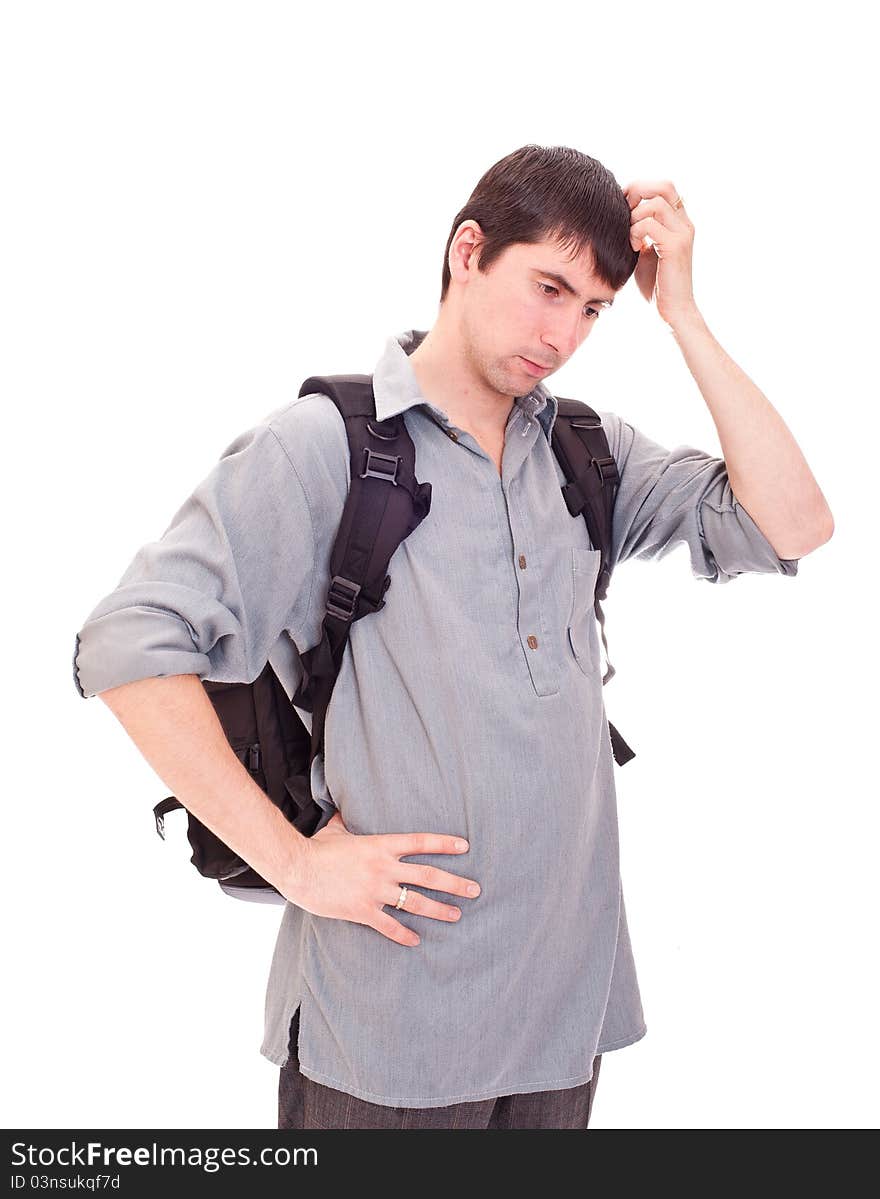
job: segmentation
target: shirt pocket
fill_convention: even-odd
[[[570,650],[577,665],[586,676],[598,671],[599,661],[594,602],[596,581],[601,564],[601,551],[577,546],[571,548],[572,602],[567,625],[567,637]]]

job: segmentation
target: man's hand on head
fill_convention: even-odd
[[[692,271],[694,227],[684,209],[682,201],[673,183],[669,181],[636,181],[627,185],[624,192],[631,210],[630,242],[640,254],[634,277],[639,290],[646,300],[655,299],[660,317],[668,323],[697,310],[693,294]]]

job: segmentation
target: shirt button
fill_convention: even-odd
[[[458,435],[453,429],[447,429],[447,435],[454,441],[458,442]]]
[[[519,565],[521,569],[526,569],[526,559],[524,554],[520,554],[518,560]]]
[[[538,645],[538,639],[533,635],[529,635],[527,640],[529,645],[531,649],[536,649]]]

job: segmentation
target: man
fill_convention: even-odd
[[[684,540],[695,577],[723,583],[745,571],[796,575],[798,559],[829,539],[833,526],[830,511],[796,443],[775,410],[714,340],[695,305],[691,283],[693,226],[672,183],[636,182],[622,190],[604,166],[574,149],[529,145],[494,164],[453,222],[444,257],[440,312],[433,328],[391,338],[372,375],[378,417],[402,413],[415,447],[418,478],[432,482],[431,511],[393,555],[385,608],[354,625],[327,715],[325,752],[312,765],[312,792],[325,814],[312,839],[302,838],[271,805],[232,753],[199,679],[251,681],[269,659],[292,696],[302,675],[298,654],[319,641],[331,552],[351,476],[343,421],[330,398],[316,393],[297,398],[233,441],[157,542],[142,548],[115,590],[97,606],[77,636],[74,673],[81,695],[100,693],[173,793],[287,898],[266,992],[264,1055],[279,1066],[279,1127],[587,1127],[601,1056],[646,1034],[619,873],[615,787],[593,597],[600,556],[581,517],[572,520],[559,490],[565,479],[549,444],[557,401],[541,380],[569,361],[631,275],[674,334],[719,429],[723,460],[684,445],[668,451],[610,411],[600,413],[621,478],[614,509],[611,568],[632,556],[656,558]]]

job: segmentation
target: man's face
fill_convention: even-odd
[[[460,327],[470,362],[491,388],[506,397],[525,395],[533,389],[537,381],[557,371],[579,347],[614,296],[613,290],[593,276],[588,252],[572,258],[570,250],[549,239],[534,244],[518,243],[508,246],[485,274],[479,271],[472,257],[465,286],[460,289],[461,315]]]

